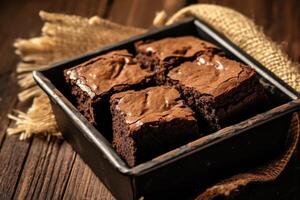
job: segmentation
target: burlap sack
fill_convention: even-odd
[[[22,89],[19,95],[19,101],[25,101],[34,97],[33,103],[26,113],[19,111],[9,115],[10,118],[16,121],[16,127],[7,130],[7,134],[20,134],[20,139],[24,139],[30,137],[35,134],[44,134],[60,136],[50,107],[48,98],[35,84],[31,75],[31,71],[37,69],[41,69],[50,63],[84,53],[114,42],[122,40],[131,36],[144,32],[146,30],[131,27],[127,27],[104,20],[97,17],[93,17],[88,19],[77,16],[40,12],[40,16],[45,22],[42,32],[42,36],[26,40],[20,39],[15,42],[16,52],[21,57],[22,61],[17,68],[19,83]],[[219,6],[201,4],[203,5],[195,5],[184,8],[167,20],[165,15],[162,11],[155,19],[153,24],[157,26],[172,23],[188,16],[195,16],[205,21],[221,32],[237,45],[255,58],[298,91],[300,91],[300,76],[298,64],[291,62],[286,55],[275,43],[269,40],[251,20],[239,13],[231,9]],[[294,114],[289,131],[289,137],[286,143],[286,148],[284,152],[274,160],[265,165],[252,170],[250,172],[237,175],[222,181],[209,188],[203,193],[198,196],[197,199],[211,199],[217,196],[222,195],[227,196],[238,189],[240,186],[244,186],[251,182],[264,182],[276,179],[284,169],[296,147],[299,135],[299,119],[297,114]]]

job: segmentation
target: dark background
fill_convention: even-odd
[[[276,41],[287,53],[293,61],[300,62],[300,2],[296,0],[207,0],[194,1],[174,0],[53,0],[0,0],[0,7],[0,199],[9,199],[13,198],[24,199],[113,199],[109,192],[101,183],[68,144],[62,141],[54,139],[48,141],[42,138],[35,138],[25,141],[19,141],[17,136],[7,137],[5,133],[6,128],[12,125],[6,116],[13,108],[22,106],[17,103],[17,90],[15,69],[18,59],[12,46],[14,39],[20,37],[26,38],[40,35],[42,22],[38,16],[39,9],[51,12],[60,12],[70,14],[75,14],[89,17],[96,15],[122,24],[146,28],[150,26],[156,12],[164,9],[170,15],[186,5],[196,3],[213,3],[228,6],[237,10],[254,20],[272,40]],[[265,184],[254,184],[235,195],[234,199],[290,199],[300,199],[300,157],[298,150],[284,172],[276,182]]]

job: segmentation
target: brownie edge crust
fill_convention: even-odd
[[[179,92],[174,88],[167,86],[158,86],[139,91],[129,91],[116,94],[111,97],[111,111],[113,119],[113,146],[121,157],[125,160],[130,167],[131,167],[151,159],[159,155],[189,142],[199,137],[200,136],[196,119],[192,110],[186,106],[180,96]]]

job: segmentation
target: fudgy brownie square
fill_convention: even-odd
[[[129,89],[140,89],[151,84],[154,73],[151,70],[142,68],[135,60],[132,55],[125,50],[118,50],[120,51],[115,51],[96,57],[84,63],[64,71],[65,78],[71,89],[71,93],[75,96],[77,103],[77,107],[82,114],[94,125],[96,125],[101,131],[106,127],[110,127],[110,123],[109,99],[112,94]],[[101,113],[101,120],[98,116],[98,113]]]
[[[175,88],[168,86],[157,86],[138,91],[130,91],[114,94],[111,98],[111,111],[113,119],[113,146],[119,154],[131,167],[143,162],[151,159],[163,153],[187,143],[199,137],[198,127],[196,119],[192,110],[184,104],[184,102],[181,98],[179,93]]]
[[[154,41],[140,41],[135,44],[136,48],[137,54],[136,58],[143,66],[151,68],[160,73],[158,74],[161,81],[163,82],[164,80],[165,71],[179,65],[181,62],[195,59],[196,56],[206,53],[215,53],[220,51],[220,49],[212,44],[200,39],[193,36],[183,36],[179,37],[171,37],[158,40]]]
[[[211,131],[217,130],[227,125],[233,124],[239,120],[244,119],[250,115],[258,111],[260,106],[266,99],[264,89],[259,82],[255,70],[243,64],[220,55],[204,54],[192,62],[185,62],[170,71],[167,76],[168,82],[175,85],[185,99],[188,105],[197,113],[197,117],[200,122],[203,117],[208,124]]]

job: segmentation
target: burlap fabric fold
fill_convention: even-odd
[[[20,134],[20,139],[25,139],[35,134],[44,134],[56,136],[60,136],[48,99],[44,93],[38,87],[34,82],[31,75],[31,71],[37,69],[41,69],[54,62],[100,48],[102,46],[122,40],[134,35],[145,32],[147,30],[136,28],[123,26],[97,17],[87,18],[69,15],[40,12],[40,16],[45,23],[40,37],[28,39],[20,39],[15,42],[16,52],[20,57],[22,61],[17,65],[18,79],[21,90],[18,97],[20,101],[34,100],[31,106],[26,112],[16,111],[8,116],[16,122],[16,126],[7,130],[7,134]],[[300,80],[299,65],[289,60],[286,54],[281,50],[279,46],[267,38],[255,24],[251,20],[239,13],[231,9],[214,5],[200,4],[202,5],[192,5],[181,10],[168,19],[163,11],[154,20],[154,25],[159,26],[170,24],[189,16],[195,16],[205,21],[221,32],[238,46],[247,52],[291,86],[300,92]],[[299,135],[299,118],[297,114],[294,114],[289,131],[289,136],[286,142],[286,146],[285,151],[274,160],[263,166],[260,166],[246,173],[236,175],[220,182],[209,188],[203,193],[198,196],[197,199],[211,199],[219,195],[227,196],[240,187],[248,184],[252,182],[264,182],[276,179],[284,169],[296,147]]]

